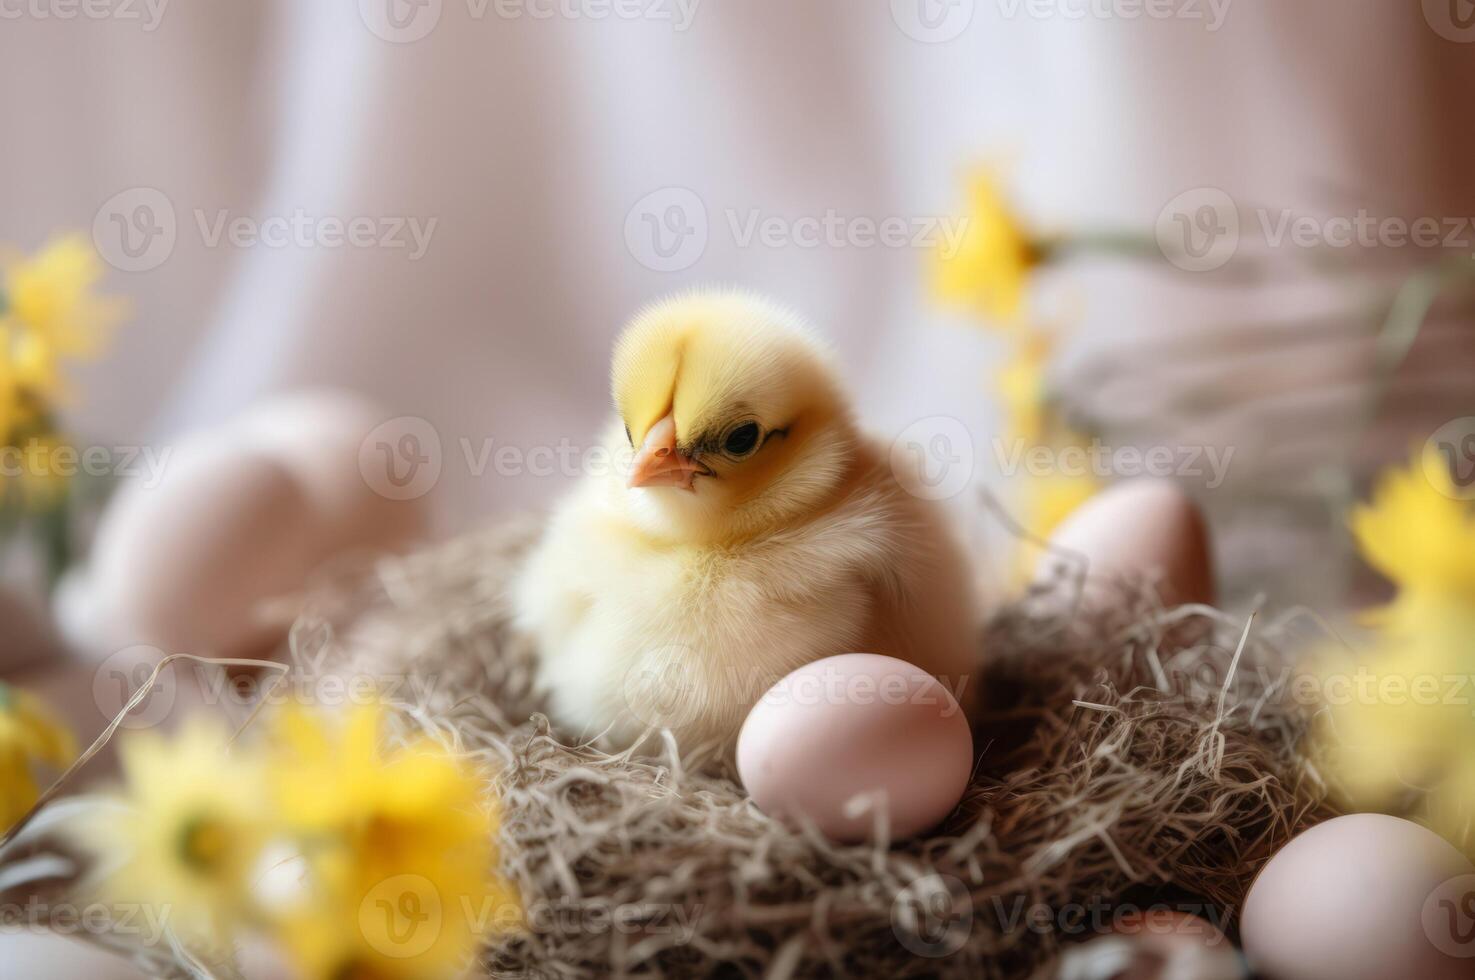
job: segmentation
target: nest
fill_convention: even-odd
[[[1162,905],[1194,910],[1229,929],[1256,871],[1295,833],[1332,814],[1315,768],[1298,750],[1311,718],[1291,696],[1286,620],[1251,626],[1207,606],[1164,609],[1144,583],[1115,583],[1111,600],[1078,612],[1076,582],[1038,590],[999,611],[984,632],[978,685],[987,693],[974,725],[979,762],[965,799],[944,825],[924,839],[837,846],[809,828],[787,826],[757,811],[725,764],[683,759],[670,739],[656,732],[641,750],[614,754],[562,739],[543,716],[532,682],[531,650],[511,631],[506,587],[535,531],[515,524],[376,566],[371,576],[325,590],[294,630],[293,649],[304,668],[386,678],[408,717],[495,761],[495,792],[503,804],[502,870],[524,898],[529,928],[492,937],[481,962],[489,977],[1047,977],[1065,949],[1104,930],[1122,913]]]

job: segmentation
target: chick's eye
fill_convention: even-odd
[[[746,456],[757,447],[760,433],[759,426],[754,422],[748,422],[738,426],[729,432],[725,438],[723,446],[725,452],[734,456]]]

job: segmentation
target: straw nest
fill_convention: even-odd
[[[656,732],[641,751],[613,754],[562,738],[539,712],[529,649],[509,629],[506,587],[534,531],[513,524],[375,567],[373,575],[326,589],[293,631],[293,649],[303,668],[374,676],[390,683],[407,716],[495,762],[495,792],[501,801],[503,870],[523,896],[531,928],[496,936],[482,961],[489,976],[1050,977],[1063,950],[1110,927],[1114,914],[1159,904],[1196,909],[1229,927],[1256,871],[1292,835],[1330,814],[1314,765],[1298,752],[1310,718],[1293,697],[1284,654],[1289,620],[1252,625],[1201,605],[1165,610],[1142,583],[1113,583],[1110,597],[1079,613],[1072,581],[1037,591],[998,611],[981,638],[979,684],[987,694],[975,724],[978,770],[959,809],[925,839],[846,847],[766,818],[722,764],[694,760]]]

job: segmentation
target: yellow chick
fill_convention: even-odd
[[[978,614],[967,564],[936,505],[907,493],[891,466],[888,447],[860,433],[825,348],[786,310],[742,293],[693,293],[655,304],[638,314],[616,343],[612,368],[613,418],[603,441],[615,463],[602,473],[590,472],[556,510],[516,584],[516,622],[538,643],[539,677],[556,723],[571,734],[629,744],[652,729],[671,729],[684,749],[700,746],[730,750],[749,710],[773,683],[802,664],[853,650],[896,656],[933,673],[964,701],[977,655]],[[884,692],[810,691],[814,698],[885,697]]]

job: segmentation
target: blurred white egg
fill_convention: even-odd
[[[328,550],[329,540],[302,485],[278,459],[235,443],[197,440],[177,447],[158,486],[135,482],[122,486],[100,521],[87,583],[97,620],[114,645],[144,643],[172,652],[225,656],[256,650],[280,629],[259,621],[257,604],[301,586],[304,574]]]
[[[876,823],[875,808],[884,806],[891,839],[910,837],[935,827],[956,807],[968,783],[973,761],[971,731],[956,698],[942,683],[919,668],[893,657],[855,653],[826,658],[798,668],[773,686],[753,708],[740,731],[736,761],[743,784],[761,810],[776,817],[803,817],[836,841],[855,842],[871,838]]]
[[[1154,582],[1166,604],[1213,603],[1215,592],[1208,532],[1198,506],[1174,484],[1165,480],[1142,479],[1118,483],[1088,500],[1061,523],[1050,539],[1051,545],[1072,555],[1046,553],[1039,562],[1035,577],[1037,582],[1068,580],[1079,574],[1078,555],[1086,560],[1092,585],[1115,578],[1147,578]],[[1087,590],[1088,597],[1101,594],[1094,587]]]
[[[424,499],[390,500],[372,491],[358,467],[359,445],[380,420],[367,404],[349,395],[308,393],[269,400],[226,425],[193,434],[172,446],[157,482],[139,478],[121,485],[100,520],[88,570],[68,580],[58,596],[57,614],[72,639],[102,655],[133,644],[151,644],[165,651],[214,656],[261,654],[284,636],[286,622],[263,618],[263,603],[301,591],[313,572],[334,556],[353,551],[375,552],[403,548],[422,534],[427,524]]]
[[[356,395],[343,391],[315,390],[280,395],[248,410],[227,426],[230,434],[238,434],[246,445],[274,456],[286,466],[304,486],[334,538],[353,548],[395,548],[427,532],[428,512],[424,498],[392,499],[374,491],[360,471],[360,452],[366,438],[386,420],[383,412]]]
[[[1475,975],[1475,868],[1456,848],[1431,831],[1409,821],[1380,814],[1356,814],[1333,819],[1303,832],[1272,857],[1256,878],[1245,902],[1240,926],[1244,951],[1256,973],[1279,980],[1466,980]]]

